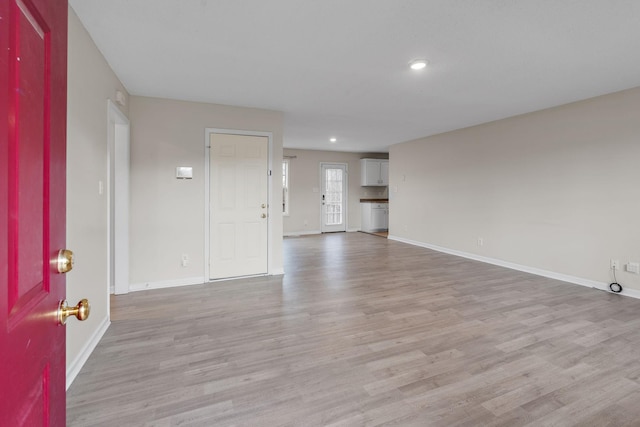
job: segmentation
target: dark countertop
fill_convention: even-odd
[[[388,199],[365,198],[361,198],[360,201],[360,203],[388,203]]]

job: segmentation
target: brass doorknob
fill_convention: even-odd
[[[57,270],[60,273],[66,273],[72,270],[74,263],[74,255],[72,251],[67,249],[61,249],[58,253],[55,261]]]
[[[267,207],[266,204],[262,204],[261,206],[262,208],[266,208]]]
[[[266,214],[264,213],[262,213],[261,216],[261,218],[266,218]]]
[[[68,317],[74,316],[80,321],[84,321],[89,317],[90,311],[90,305],[88,299],[83,299],[74,307],[69,307],[66,300],[62,300],[59,305],[58,312],[58,320],[60,324],[64,325]]]

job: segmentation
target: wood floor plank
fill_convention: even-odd
[[[112,296],[111,326],[67,393],[68,426],[498,426],[551,425],[640,426],[640,315],[640,301],[424,249],[362,233],[341,233],[284,239],[286,276],[260,277]]]

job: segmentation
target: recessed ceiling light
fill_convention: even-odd
[[[331,137],[333,138],[330,138],[330,142],[333,143],[337,142],[337,139],[335,137]]]
[[[409,62],[409,64],[410,68],[414,70],[419,70],[424,69],[427,65],[427,60],[423,59],[415,59]]]

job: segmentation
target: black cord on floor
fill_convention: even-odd
[[[609,286],[611,291],[615,293],[619,293],[622,291],[622,287],[618,282],[617,284],[616,271],[615,265],[613,268],[613,272],[614,282],[610,283],[610,285]]]

